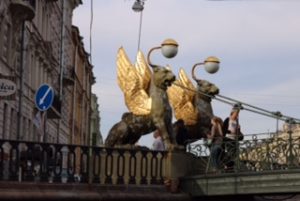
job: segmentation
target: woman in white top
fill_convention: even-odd
[[[224,142],[226,154],[228,158],[226,164],[226,168],[228,169],[232,169],[234,165],[234,162],[237,156],[238,142],[240,136],[242,136],[240,131],[240,127],[238,119],[239,119],[239,111],[240,111],[238,107],[233,107],[233,108],[230,114],[230,117],[226,118],[223,125],[223,131],[225,135]]]

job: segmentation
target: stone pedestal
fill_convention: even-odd
[[[170,192],[175,193],[179,191],[180,179],[182,177],[187,176],[192,169],[192,158],[190,154],[185,152],[185,150],[176,150],[168,152],[166,159],[165,172],[165,179],[164,183],[166,187]]]

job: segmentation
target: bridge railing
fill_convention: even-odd
[[[24,181],[69,183],[73,182],[107,184],[162,184],[165,176],[166,152],[162,152],[133,148],[116,148],[94,147],[74,145],[42,143],[8,140],[0,140],[0,180],[15,181]]]
[[[187,147],[188,152],[194,154],[198,159],[198,165],[193,169],[193,173],[200,174],[244,172],[273,171],[278,170],[300,169],[300,137],[296,137],[291,135],[280,136],[274,135],[267,137],[261,138],[254,135],[251,139],[247,139],[240,141],[226,141],[225,139],[221,145],[220,154],[212,153],[215,151],[213,145],[209,145],[204,139],[201,143],[191,144]]]

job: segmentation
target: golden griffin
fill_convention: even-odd
[[[118,52],[117,59],[117,77],[119,86],[124,94],[125,102],[129,112],[123,114],[122,119],[111,128],[105,142],[105,146],[111,146],[129,144],[134,144],[139,140],[141,136],[151,133],[156,129],[160,129],[166,147],[170,147],[171,144],[176,144],[176,136],[182,135],[177,128],[172,126],[172,107],[177,120],[183,120],[187,132],[185,132],[183,138],[187,141],[204,137],[210,130],[210,120],[213,115],[211,101],[211,97],[219,93],[219,89],[213,84],[205,80],[197,79],[192,70],[192,75],[197,84],[196,88],[183,69],[180,69],[178,78],[175,82],[175,76],[168,67],[153,67],[151,71],[141,51],[138,52],[135,65],[132,64],[126,54],[124,49],[121,47]],[[182,142],[178,144],[185,145]]]
[[[141,136],[152,132],[156,129],[160,129],[166,147],[169,147],[174,141],[172,129],[172,111],[166,90],[175,81],[176,77],[169,68],[163,67],[152,67],[152,73],[141,51],[137,53],[137,61],[135,65],[132,64],[126,54],[123,48],[120,48],[118,52],[117,61],[117,71],[118,83],[124,94],[125,99],[125,103],[130,112],[128,113],[124,113],[121,121],[115,124],[111,129],[105,142],[106,146],[112,146],[124,144],[135,144]]]
[[[183,69],[180,69],[178,78],[168,90],[168,94],[170,102],[174,110],[175,116],[177,120],[182,119],[184,123],[187,130],[186,135],[188,135],[183,137],[189,141],[199,139],[206,137],[207,133],[210,132],[210,127],[211,125],[210,120],[213,116],[213,111],[211,103],[211,97],[219,93],[219,89],[213,84],[205,80],[197,79],[194,73],[194,69],[192,72],[193,78],[197,84],[196,88]],[[180,133],[175,132],[174,134],[175,136],[180,135]]]

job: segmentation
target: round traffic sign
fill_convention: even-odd
[[[36,93],[35,98],[35,103],[37,107],[40,111],[45,111],[49,109],[52,105],[54,97],[54,91],[52,87],[47,84],[44,84],[40,86]]]

